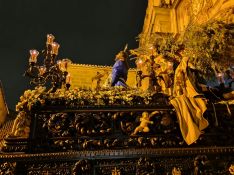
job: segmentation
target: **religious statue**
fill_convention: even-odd
[[[142,86],[142,71],[137,71],[136,76],[136,87],[139,88]]]
[[[16,136],[26,138],[28,138],[30,133],[30,125],[31,121],[29,117],[28,117],[26,112],[22,111],[20,112],[19,112],[15,120],[14,121],[11,133],[12,136]]]
[[[129,66],[127,61],[128,55],[126,51],[127,49],[127,45],[124,50],[119,52],[116,56],[115,61],[116,61],[112,69],[112,75],[111,86],[121,86],[126,88],[128,87],[126,83],[127,79],[128,72]]]
[[[158,111],[155,111],[150,114],[147,112],[143,112],[142,115],[140,119],[140,125],[136,127],[132,135],[135,135],[139,132],[146,132],[146,133],[150,131],[149,126],[147,125],[152,124],[153,124],[153,121],[150,120],[152,116],[158,113]]]
[[[101,88],[101,79],[105,76],[101,73],[99,72],[98,71],[94,77],[92,77],[93,89],[98,90]],[[96,84],[93,83],[97,82],[96,83]]]

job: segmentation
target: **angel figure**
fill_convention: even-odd
[[[140,119],[140,125],[136,127],[132,135],[135,135],[139,132],[144,132],[146,133],[150,131],[149,127],[148,126],[149,124],[153,124],[153,121],[150,120],[152,116],[158,113],[158,111],[155,111],[150,114],[147,112],[143,112],[142,115]]]
[[[172,170],[172,175],[181,175],[182,174],[180,168],[174,167]]]

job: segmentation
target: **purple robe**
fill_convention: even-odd
[[[128,68],[127,67],[125,63],[123,62],[125,61],[117,60],[113,66],[112,71],[112,79],[111,86],[120,86],[127,87],[126,81],[127,81]]]

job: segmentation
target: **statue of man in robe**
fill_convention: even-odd
[[[116,56],[115,61],[116,61],[114,65],[113,66],[112,71],[112,75],[111,86],[121,86],[126,88],[128,87],[126,83],[127,79],[128,72],[129,66],[127,61],[128,55],[126,52],[127,51],[120,51]]]

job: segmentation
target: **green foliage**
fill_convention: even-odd
[[[183,43],[185,46],[185,54],[191,59],[189,60],[198,70],[203,71],[204,75],[210,76],[213,73],[217,71],[222,71],[226,69],[231,66],[234,62],[234,54],[233,56],[234,50],[234,24],[226,24],[220,21],[214,21],[201,25],[194,25],[187,28],[183,37]]]
[[[140,39],[143,44],[139,48],[132,50],[130,50],[131,54],[137,56],[136,58],[141,58],[141,60],[145,60],[144,61],[150,57],[150,55],[154,54],[155,56],[162,55],[167,59],[171,61],[178,59],[178,55],[177,53],[180,48],[181,50],[181,47],[182,43],[175,38],[171,33],[161,33],[163,34],[158,33],[154,33],[149,36],[147,36],[140,34],[137,38],[139,41]],[[153,48],[153,52],[152,50]]]
[[[183,44],[170,34],[166,34],[161,38],[157,38],[153,44],[157,54],[159,55],[163,55],[164,57],[165,58],[171,61],[172,61],[179,58],[178,54],[178,50],[180,50]]]
[[[220,72],[225,70],[229,67],[234,65],[234,24],[227,24],[223,22],[219,21],[211,21],[205,24],[199,25],[192,24],[188,26],[183,35],[181,34],[180,38],[176,38],[171,34],[162,34],[156,33],[149,36],[139,35],[139,37],[143,44],[138,48],[131,52],[139,57],[143,55],[150,55],[149,46],[154,46],[155,52],[156,54],[165,56],[163,57],[171,61],[176,60],[180,57],[178,52],[183,45],[184,50],[184,54],[189,57],[189,62],[191,63],[199,70],[203,73],[204,77],[209,77],[213,75],[217,72]]]

